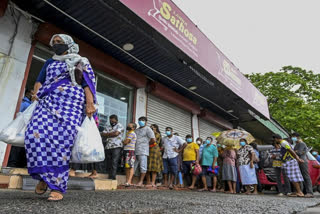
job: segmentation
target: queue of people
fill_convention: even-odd
[[[258,194],[257,164],[259,160],[259,153],[244,139],[240,139],[241,148],[237,151],[233,148],[221,145],[209,135],[205,141],[200,138],[196,139],[191,135],[187,135],[184,139],[177,134],[172,127],[166,127],[164,138],[156,123],[149,126],[147,117],[140,117],[138,121],[139,128],[135,123],[129,123],[126,128],[126,135],[123,139],[125,128],[119,123],[117,115],[110,115],[110,122],[100,134],[105,140],[105,150],[109,179],[115,179],[121,158],[124,163],[127,187],[133,186],[142,188],[145,184],[151,188],[158,188],[157,177],[161,180],[161,186],[174,189],[179,176],[180,186],[188,186],[189,190],[209,191],[213,192],[220,191],[233,194],[243,191],[247,194]],[[74,175],[74,170],[69,171],[70,167],[71,152],[77,133],[77,129],[81,124],[85,117],[96,117],[96,99],[95,75],[88,60],[78,55],[79,47],[70,36],[63,34],[58,34],[51,37],[50,44],[55,54],[51,59],[47,60],[40,72],[32,93],[27,93],[24,102],[24,106],[37,99],[38,103],[25,132],[25,147],[28,172],[35,179],[39,181],[35,189],[35,193],[41,195],[50,189],[49,201],[61,201],[66,190],[69,177]],[[279,194],[300,197],[304,196],[299,184],[304,181],[307,191],[306,197],[312,197],[312,188],[306,162],[307,147],[298,134],[294,134],[291,139],[296,143],[294,147],[278,135],[274,136],[275,147],[272,153],[272,157],[277,174]],[[280,187],[281,175],[285,178],[287,184],[284,189]],[[139,181],[133,185],[133,175],[139,171]],[[97,168],[95,166],[90,176],[92,178],[97,177]],[[294,187],[296,192],[291,194],[290,181]],[[313,155],[320,159],[318,153],[314,150]],[[211,185],[207,183],[209,176]],[[185,182],[190,178],[192,182]]]
[[[127,135],[122,142],[124,146],[124,152],[123,157],[125,161],[126,175],[127,181],[125,187],[143,187],[154,188],[165,187],[172,189],[178,186],[178,180],[184,182],[178,187],[187,187],[191,190],[218,192],[223,192],[234,194],[241,192],[245,194],[257,194],[261,191],[258,173],[259,171],[259,152],[255,143],[248,144],[246,139],[239,139],[240,148],[237,150],[232,147],[221,145],[216,140],[209,136],[204,140],[198,137],[195,142],[192,135],[187,135],[184,139],[174,132],[173,127],[168,127],[164,130],[165,136],[161,138],[161,132],[156,124],[148,125],[148,120],[146,117],[139,118],[139,127],[134,123],[129,123],[127,127]],[[313,197],[312,184],[310,178],[306,156],[308,149],[297,133],[293,133],[291,140],[294,144],[289,143],[278,135],[273,135],[274,147],[270,153],[277,180],[278,196],[303,197]],[[139,181],[133,185],[133,176],[138,170],[140,174]],[[114,141],[109,138],[115,138],[119,139],[119,132],[114,135],[107,136],[107,144]],[[112,115],[109,119],[113,126],[122,127],[119,123],[111,120],[116,116]],[[156,178],[159,173],[163,174],[161,183],[156,183]],[[111,163],[117,163],[119,158],[111,156]],[[306,190],[306,195],[304,195],[300,186],[302,181]],[[115,179],[112,173],[109,178]],[[182,179],[178,179],[180,172]],[[283,179],[285,184],[281,184]]]

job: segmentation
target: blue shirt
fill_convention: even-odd
[[[217,158],[218,156],[218,151],[216,147],[217,146],[211,145],[207,146],[205,145],[203,146],[202,155],[202,164],[200,165],[205,166],[212,166],[214,158]]]
[[[319,163],[320,163],[320,156],[319,154],[316,158]]]
[[[20,112],[22,112],[26,110],[31,104],[31,100],[29,98],[25,97],[24,97],[21,104],[20,108]]]

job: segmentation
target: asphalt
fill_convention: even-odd
[[[238,214],[243,213],[249,214],[268,213],[277,213],[281,214],[290,213],[299,213],[306,210],[309,207],[315,206],[320,203],[320,194],[311,199],[300,198],[277,197],[273,195],[261,195],[257,196],[237,195],[232,195],[221,193],[198,192],[192,191],[151,190],[126,190],[104,191],[69,191],[65,196],[64,200],[60,202],[46,202],[47,195],[39,196],[30,191],[13,190],[3,189],[0,192],[0,213],[6,214],[17,213],[31,213],[35,214],[54,213],[69,213],[73,214],[84,213],[90,214],[95,213],[152,213],[156,214],[161,213],[223,213],[223,214],[234,213]]]

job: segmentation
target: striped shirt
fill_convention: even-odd
[[[130,140],[129,144],[128,144],[124,146],[124,150],[129,150],[134,151],[135,149],[136,139],[137,141],[136,133],[133,131],[131,131],[127,133],[126,139],[130,139]]]

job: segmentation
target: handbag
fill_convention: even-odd
[[[75,79],[77,83],[77,84],[81,85],[83,78],[83,69],[84,71],[83,65],[80,61],[75,67],[74,71],[75,73]]]

